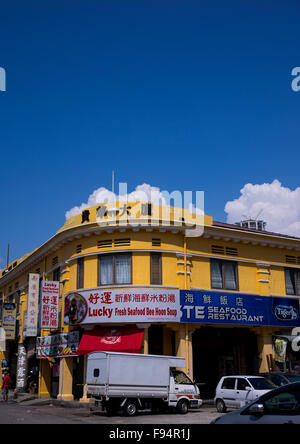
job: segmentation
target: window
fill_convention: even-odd
[[[186,374],[181,371],[180,371],[175,370],[171,372],[171,373],[174,378],[174,380],[176,384],[188,384],[193,385],[192,381],[190,380]]]
[[[125,253],[121,254],[107,254],[98,256],[99,266],[99,274],[98,285],[123,284],[130,284],[132,279],[131,276],[131,270],[132,266],[131,261],[131,253]]]
[[[211,262],[211,284],[212,288],[226,289],[231,290],[238,290],[237,268],[237,264],[235,262],[227,261],[216,260],[212,259]]]
[[[16,293],[15,298],[16,309],[16,313],[19,314],[20,312],[20,298],[21,292],[19,289]]]
[[[115,247],[130,246],[131,240],[129,239],[115,239],[114,241],[114,245]]]
[[[162,268],[161,253],[151,253],[150,256],[150,273],[151,277],[150,282],[153,285],[162,285]]]
[[[300,411],[300,395],[299,391],[293,391],[288,389],[274,396],[272,396],[264,402],[264,406],[266,414],[286,414],[290,415],[292,414],[299,415]]]
[[[112,246],[112,241],[111,239],[109,240],[99,240],[97,243],[98,248],[111,248]]]
[[[266,379],[264,378],[258,377],[260,378],[249,378],[249,380],[251,384],[255,390],[271,390],[275,388],[274,384]]]
[[[300,270],[294,269],[287,269],[289,268],[285,269],[286,292],[287,295],[300,295]]]
[[[52,266],[54,266],[58,264],[58,257],[57,256],[53,258],[52,261]]]
[[[100,374],[100,370],[98,368],[94,368],[93,376],[96,378],[98,378]]]
[[[60,281],[60,276],[61,274],[60,267],[56,268],[53,272],[53,281]]]
[[[235,378],[225,378],[222,385],[222,389],[227,389],[234,390],[235,386]]]
[[[246,379],[242,378],[238,378],[237,381],[237,390],[245,391],[247,386],[248,388],[250,385],[249,383]]]
[[[238,256],[238,252],[237,248],[229,247],[224,248],[224,246],[214,245],[212,245],[211,248],[211,252],[214,254],[224,255],[226,254],[228,256]]]
[[[286,261],[286,263],[295,264],[300,264],[300,257],[298,256],[299,257],[288,255],[286,257],[285,255]]]
[[[160,247],[161,245],[161,239],[157,238],[152,238],[152,246],[156,246]]]
[[[84,258],[79,258],[77,261],[77,289],[81,289],[84,288]]]

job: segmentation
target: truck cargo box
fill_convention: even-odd
[[[127,353],[101,352],[95,352],[90,354],[88,358],[87,377],[88,392],[91,394],[107,396],[108,397],[114,396],[146,398],[151,397],[168,397],[170,375],[170,368],[185,367],[185,359],[170,356],[150,355],[133,354]]]

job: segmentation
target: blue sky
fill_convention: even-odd
[[[297,0],[273,1],[198,1],[50,0],[11,0],[0,5],[0,66],[6,70],[7,90],[0,93],[1,208],[0,229],[0,257],[5,258],[8,241],[11,246],[11,260],[43,244],[64,223],[66,210],[87,201],[89,195],[98,187],[111,187],[111,170],[115,170],[116,182],[127,182],[130,191],[143,182],[167,190],[203,190],[205,194],[205,212],[218,220],[226,220],[224,209],[227,202],[238,198],[245,184],[271,183],[276,179],[291,191],[299,186],[299,148],[300,94],[291,90],[292,68],[300,65],[300,6]]]

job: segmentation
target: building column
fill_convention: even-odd
[[[59,379],[59,392],[57,398],[58,399],[64,401],[70,401],[74,400],[74,397],[72,392],[73,386],[73,358],[62,358],[60,361],[60,367],[59,372],[60,370]]]
[[[145,328],[144,330],[143,343],[143,354],[149,354],[149,328]]]
[[[176,340],[175,342],[176,356],[185,358],[186,367],[182,369],[192,380],[193,378],[193,364],[192,341],[192,335],[193,329],[189,328],[188,324],[181,324],[176,330]]]
[[[51,397],[51,370],[50,361],[47,359],[41,359],[40,362],[39,383],[38,395],[40,399],[41,398],[45,397],[47,398]]]
[[[256,334],[258,334],[257,339],[259,356],[260,360],[259,367],[259,372],[263,373],[264,372],[268,372],[272,369],[270,367],[273,361],[273,355],[272,336],[272,332],[271,330],[266,328],[267,329],[260,329],[260,331]]]
[[[87,365],[88,357],[86,354],[84,357],[84,363],[83,382],[83,397],[78,401],[81,403],[94,403],[94,401],[92,398],[88,398],[87,393],[87,382],[86,384],[87,376]]]

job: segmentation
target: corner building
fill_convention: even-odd
[[[126,204],[119,202],[113,207],[109,204],[94,206],[69,219],[59,231],[39,248],[10,264],[1,272],[0,283],[2,319],[8,303],[15,305],[15,334],[6,338],[6,351],[2,353],[1,362],[8,366],[18,389],[25,390],[27,373],[34,368],[38,376],[38,393],[40,397],[52,396],[62,400],[78,399],[87,402],[85,380],[87,354],[92,350],[131,351],[143,353],[183,356],[186,360],[186,373],[200,384],[203,397],[210,398],[220,377],[227,374],[250,374],[272,370],[295,370],[300,362],[300,356],[291,349],[291,330],[299,325],[300,267],[300,239],[261,230],[215,222],[208,216],[196,216],[185,210],[139,202]],[[59,283],[58,325],[54,328],[41,328],[42,281],[54,281]],[[28,336],[29,302],[29,276],[32,272],[40,281],[38,322],[35,336]],[[283,340],[285,345],[284,353],[277,357],[275,346],[276,339]]]

